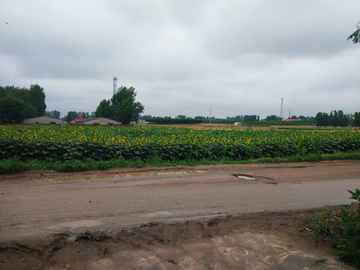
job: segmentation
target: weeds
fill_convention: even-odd
[[[329,226],[335,221],[332,217],[331,219],[332,214],[332,210],[328,205],[327,209],[320,213],[318,215],[316,218],[308,219],[307,222],[314,225],[314,229],[317,233],[327,235],[325,236],[330,236],[334,235],[334,230]]]
[[[27,169],[26,163],[20,161],[18,157],[16,157],[12,159],[1,160],[0,163],[0,173],[2,174],[6,174],[19,173]]]
[[[346,205],[342,205],[347,209],[341,211],[340,221],[343,223],[343,227],[342,234],[338,236],[338,241],[337,245],[338,251],[338,256],[342,259],[355,264],[360,269],[360,203],[360,190],[357,188],[355,192],[350,191],[351,195],[350,199],[356,200]],[[349,209],[350,210],[354,205],[358,205],[355,213],[350,213]]]
[[[183,160],[166,160],[156,155],[154,155],[145,160],[141,159],[130,160],[126,159],[121,156],[117,158],[108,160],[95,160],[90,158],[82,160],[51,161],[37,160],[38,159],[33,160],[23,161],[16,157],[9,159],[0,160],[0,174],[4,174],[19,173],[25,170],[51,170],[61,172],[70,172],[96,170],[105,170],[110,168],[125,167],[137,167],[139,168],[147,166],[185,166],[206,165],[229,164],[241,164],[264,163],[276,163],[316,161],[348,159],[356,160],[360,160],[360,153],[359,151],[345,153],[323,154],[324,155],[316,154],[299,155],[283,158],[271,158],[269,157],[256,159],[242,160],[235,160],[230,157],[224,157],[222,160],[196,159],[194,153],[193,156]]]
[[[318,234],[323,235],[332,239],[334,245],[337,249],[337,253],[340,259],[353,264],[360,269],[360,196],[360,190],[357,188],[355,192],[349,190],[351,195],[350,199],[355,200],[348,204],[343,206],[346,208],[341,211],[338,222],[333,222],[336,221],[332,217],[332,209],[329,207],[318,215],[317,217],[311,219],[307,219],[306,222],[312,224],[314,229]],[[357,204],[357,208],[355,211],[352,207]]]

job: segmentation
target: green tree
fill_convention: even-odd
[[[50,117],[58,119],[60,116],[60,112],[56,110],[52,111],[46,111],[46,115]]]
[[[103,99],[100,103],[95,112],[95,116],[98,117],[112,118],[112,113],[111,102],[112,101]]]
[[[46,104],[45,103],[45,94],[42,88],[38,85],[31,85],[30,90],[25,88],[21,88],[13,86],[0,87],[0,99],[6,96],[10,96],[14,98],[19,98],[25,102],[26,106],[25,118],[29,118],[34,117],[45,115]]]
[[[269,116],[268,116],[264,119],[267,121],[280,121],[281,120],[280,117],[279,117],[275,115],[271,115]]]
[[[244,119],[245,122],[250,121],[259,121],[259,116],[255,115],[246,115],[245,114]]]
[[[4,123],[12,123],[14,122],[19,123],[23,121],[25,117],[25,112],[26,106],[25,102],[18,98],[16,98],[9,96],[7,96],[1,99],[0,100],[0,121]]]
[[[37,109],[30,104],[25,102],[26,107],[25,110],[25,119],[32,118],[39,116],[38,113]]]
[[[144,106],[139,102],[135,101],[137,93],[133,87],[128,88],[123,86],[121,86],[111,100],[114,115],[113,120],[119,121],[123,124],[130,124],[131,121],[138,121],[140,115],[144,110]]]
[[[72,116],[72,112],[69,111],[67,115],[64,119],[67,123],[71,122],[73,120]]]
[[[31,85],[30,88],[30,104],[37,109],[38,113],[38,116],[42,116],[45,115],[46,106],[45,101],[46,96],[43,88],[36,84],[37,85]]]
[[[139,118],[142,120],[145,120],[149,118],[152,118],[152,115],[143,115]]]
[[[107,101],[105,99],[101,101],[99,105],[96,110],[95,115],[98,117],[106,117],[120,122],[123,124],[129,124],[133,121],[138,121],[140,115],[144,110],[144,106],[140,102],[136,102],[136,93],[133,87],[128,88],[123,86],[121,86],[111,99]]]
[[[329,119],[330,117],[330,121],[329,125],[336,127],[339,126],[339,120],[338,113],[335,109],[334,111],[331,111],[330,114]]]
[[[53,116],[51,117],[58,119],[60,116],[60,112],[56,110],[53,111]]]
[[[355,112],[353,116],[354,120],[353,118],[353,126],[360,126],[360,112]]]
[[[356,43],[360,43],[360,22],[358,22],[356,26],[357,28],[357,30],[348,37],[347,40],[352,39],[353,43],[356,44]]]
[[[323,112],[324,113],[321,112],[317,113],[317,114],[315,118],[316,124],[318,126],[329,126],[329,124],[330,118],[328,114]]]
[[[35,117],[40,116],[37,108],[34,107],[31,103],[31,94],[29,89],[16,87],[14,86],[8,86],[4,87],[0,87],[0,99],[5,97],[8,96],[15,98],[21,99],[25,104],[26,105],[25,112],[25,119],[27,118],[31,118]]]
[[[79,118],[79,113],[78,113],[75,111],[71,111],[67,113],[71,113],[71,121],[72,121]]]

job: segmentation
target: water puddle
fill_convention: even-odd
[[[244,180],[251,181],[256,180],[257,178],[251,175],[243,174],[233,174],[233,176],[240,178]]]

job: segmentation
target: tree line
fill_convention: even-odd
[[[20,123],[25,119],[43,116],[46,115],[53,118],[60,118],[60,112],[56,110],[52,111],[46,111],[46,107],[45,100],[46,96],[43,88],[37,84],[29,86],[31,88],[21,88],[13,86],[0,87],[0,123]],[[94,113],[69,111],[65,119],[68,122],[78,118],[81,112],[84,118],[95,117],[104,117],[119,121],[124,124],[128,124],[132,121],[137,121],[144,110],[144,106],[135,100],[136,94],[134,87],[127,88],[122,85],[110,100],[102,100]]]
[[[298,116],[293,115],[290,119],[301,119],[301,121],[287,122],[281,121],[284,119],[275,115],[268,116],[262,120],[258,115],[245,115],[229,116],[225,118],[227,119],[213,117],[209,118],[204,116],[186,117],[186,115],[179,115],[174,118],[169,116],[161,117],[154,117],[151,115],[144,115],[139,118],[142,120],[158,124],[180,124],[203,123],[231,124],[239,122],[245,125],[263,125],[267,126],[272,125],[310,125],[315,125],[315,118],[313,117]]]
[[[302,121],[296,122],[283,122],[281,118],[275,115],[271,115],[261,120],[258,115],[238,115],[234,117],[227,117],[223,119],[213,117],[197,116],[193,118],[185,115],[179,115],[174,118],[169,116],[163,117],[154,117],[150,115],[139,116],[144,110],[144,105],[136,101],[136,93],[134,88],[121,86],[110,100],[102,100],[94,113],[91,114],[82,112],[83,118],[94,117],[105,117],[127,124],[140,119],[159,124],[183,124],[206,123],[232,124],[239,122],[248,125],[268,124],[269,125],[283,124],[290,125],[309,125],[342,127],[351,126],[360,126],[360,111],[353,114],[344,114],[342,110],[334,110],[329,113],[319,112],[315,117],[295,116],[289,117],[293,119],[299,119]],[[21,88],[13,86],[0,87],[0,121],[3,123],[17,123],[27,119],[47,115],[54,118],[60,118],[60,112],[55,110],[49,112],[45,111],[46,109],[44,89],[37,84],[29,86],[31,88]],[[70,111],[65,119],[70,121],[79,118],[80,112]]]
[[[44,92],[44,89],[37,84],[29,86],[31,88],[21,88],[13,86],[8,86],[4,87],[0,86],[0,121],[3,123],[9,123],[20,122],[28,118],[43,116],[45,115],[46,106],[45,101],[46,96]]]
[[[344,114],[342,110],[338,110],[338,111],[335,110],[330,112],[330,114],[323,112],[321,112],[317,113],[316,118],[315,116],[316,125],[319,126],[347,127],[348,126],[360,126],[360,112],[356,112],[353,114]]]

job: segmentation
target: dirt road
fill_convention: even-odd
[[[279,211],[306,209],[348,203],[348,189],[353,190],[360,187],[360,161],[329,162],[273,165],[225,165],[211,166],[152,168],[133,169],[125,168],[114,169],[104,172],[89,172],[81,174],[62,174],[51,172],[34,172],[0,177],[0,241],[3,247],[10,245],[10,241],[25,242],[57,235],[57,240],[70,241],[74,235],[78,236],[88,230],[100,232],[108,237],[121,234],[125,228],[133,228],[157,226],[162,221],[165,230],[167,224],[182,224],[213,220],[226,220],[229,215],[238,216],[247,213],[262,213],[262,221],[270,219],[267,213]],[[116,260],[105,261],[103,256],[97,262],[103,266]],[[229,235],[233,233],[235,226],[227,225]],[[179,259],[173,260],[170,265],[179,266]],[[69,264],[75,269],[83,269],[75,264]],[[92,264],[93,269],[97,269],[96,265]],[[211,236],[219,234],[211,232]],[[252,235],[253,239],[260,236]],[[239,234],[232,236],[240,238]]]

